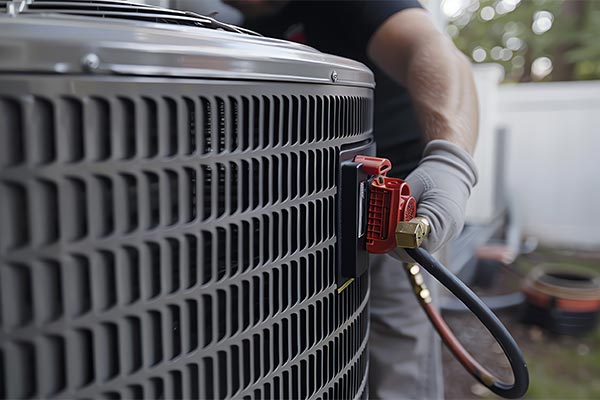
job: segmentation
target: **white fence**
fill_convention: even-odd
[[[497,163],[496,138],[498,123],[498,101],[499,83],[503,77],[503,70],[501,66],[494,64],[474,65],[474,76],[478,94],[480,118],[478,143],[474,156],[479,171],[479,181],[472,193],[467,209],[467,221],[471,223],[482,224],[490,223],[498,214],[496,200],[496,189]]]
[[[537,83],[500,86],[498,94],[498,122],[508,129],[509,135],[506,181],[507,188],[521,212],[524,234],[537,236],[543,244],[551,245],[600,248],[600,81],[589,82]]]

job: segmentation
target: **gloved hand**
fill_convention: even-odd
[[[415,170],[405,179],[411,189],[411,194],[417,199],[417,215],[424,217],[429,221],[431,230],[428,236],[423,242],[422,247],[433,253],[450,240],[458,236],[464,225],[466,203],[473,187],[478,182],[477,170],[473,160],[469,153],[454,143],[444,140],[432,140],[426,146],[423,153],[423,157]],[[405,261],[411,260],[402,249],[393,250],[392,255]]]

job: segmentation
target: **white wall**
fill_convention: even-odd
[[[600,80],[595,82],[537,83],[500,86],[499,95],[499,119],[509,130],[507,173],[507,186],[522,214],[524,233],[538,237],[543,244],[580,247],[600,248]]]
[[[484,224],[492,221],[497,215],[495,196],[496,161],[496,136],[498,124],[498,86],[503,77],[503,70],[501,66],[496,64],[473,65],[474,78],[478,94],[479,112],[479,136],[474,155],[474,159],[478,169],[479,180],[472,193],[467,205],[466,220],[470,223]]]

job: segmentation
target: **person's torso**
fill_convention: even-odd
[[[415,113],[406,90],[378,68],[369,58],[367,54],[368,42],[372,33],[356,16],[351,16],[344,12],[346,1],[290,1],[277,15],[248,21],[247,27],[267,36],[304,43],[320,51],[352,59],[364,63],[374,72],[376,83],[374,113],[374,135],[376,140],[378,156],[390,159],[394,168],[390,175],[403,177],[416,166],[420,158],[424,145]],[[351,5],[355,7],[360,3],[356,2]],[[377,4],[373,1],[372,6]]]

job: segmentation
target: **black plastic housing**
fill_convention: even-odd
[[[338,183],[338,215],[337,234],[338,238],[337,281],[338,288],[343,287],[349,280],[361,277],[368,270],[369,254],[366,249],[365,237],[366,227],[366,217],[368,193],[367,174],[360,169],[360,164],[353,161],[354,157],[358,155],[365,155],[374,156],[376,152],[376,146],[372,138],[365,141],[351,146],[343,146],[340,155],[340,163]]]
[[[341,210],[340,219],[341,229],[340,233],[341,239],[341,272],[343,277],[348,278],[357,278],[367,271],[369,262],[369,254],[366,250],[366,222],[368,187],[368,176],[361,168],[362,164],[350,161],[343,163],[341,169]]]

